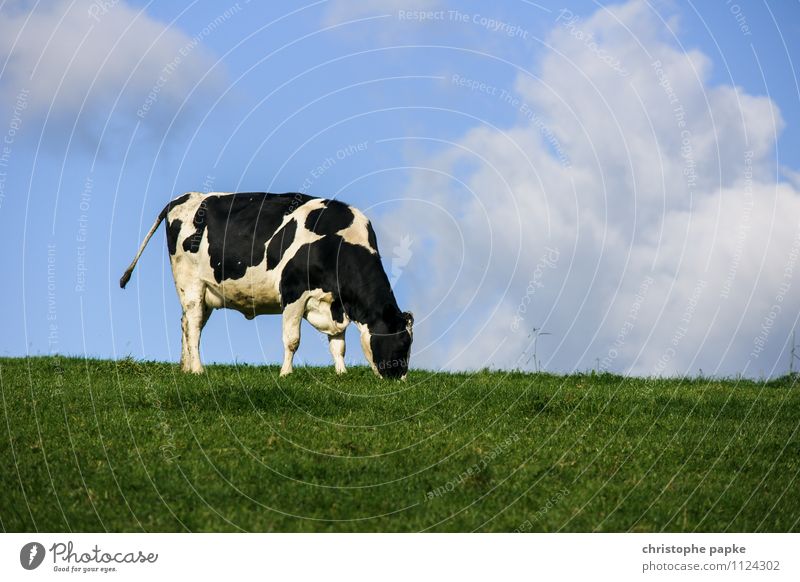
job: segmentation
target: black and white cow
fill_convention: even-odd
[[[382,377],[406,378],[412,337],[413,316],[399,308],[382,265],[373,228],[362,211],[336,200],[328,200],[297,193],[187,193],[166,204],[139,248],[137,255],[120,280],[123,289],[146,245],[163,220],[167,223],[166,237],[175,284],[183,310],[181,367],[185,372],[203,372],[199,351],[200,334],[214,308],[234,308],[250,320],[258,315],[283,313],[282,337],[285,350],[281,376],[291,373],[293,356],[299,346],[301,320],[305,317],[316,329],[327,335],[337,374],[345,372],[345,329],[352,320],[359,328],[364,353],[374,372]]]

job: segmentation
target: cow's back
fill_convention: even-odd
[[[191,242],[185,250],[197,251],[205,235],[209,258],[215,282],[242,279],[249,268],[259,265],[264,261],[266,245],[283,224],[286,218],[312,198],[302,194],[237,193],[233,194],[210,194],[201,201],[193,219],[194,232],[191,236]]]

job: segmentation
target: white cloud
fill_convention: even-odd
[[[82,132],[96,137],[112,113],[117,120],[140,121],[153,128],[161,128],[172,120],[179,107],[185,104],[191,92],[216,62],[202,46],[202,38],[189,36],[175,27],[170,27],[121,2],[59,1],[31,5],[21,2],[6,5],[0,13],[0,54],[5,62],[0,90],[4,98],[11,98],[23,89],[28,89],[30,109],[55,121],[72,122],[79,114]],[[206,82],[210,85],[219,82],[222,73],[211,71]]]
[[[418,315],[415,345],[418,365],[455,367],[512,366],[530,353],[528,333],[534,325],[554,334],[540,340],[539,354],[552,368],[566,370],[600,367],[643,374],[710,373],[779,373],[785,371],[785,342],[800,313],[800,265],[793,265],[800,242],[800,195],[795,187],[776,181],[773,148],[783,124],[778,107],[768,98],[746,94],[740,87],[710,85],[711,59],[694,49],[684,53],[646,3],[632,2],[577,20],[561,19],[549,37],[550,48],[537,67],[537,79],[520,73],[515,84],[515,94],[537,114],[538,124],[528,117],[503,131],[481,126],[465,134],[458,145],[435,158],[413,161],[464,181],[466,188],[429,171],[416,173],[408,197],[434,191],[433,201],[451,213],[425,213],[413,202],[387,220],[383,236],[392,245],[392,233],[409,233],[414,240],[433,237],[427,257],[417,252],[408,270],[426,273],[427,286],[405,288]],[[557,266],[536,269],[547,248],[558,250]],[[782,293],[788,282],[794,292]],[[511,329],[516,316],[520,329]]]

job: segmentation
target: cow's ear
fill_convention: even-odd
[[[414,322],[414,318],[413,313],[409,312],[402,312],[402,315],[406,322],[407,327],[412,327]]]

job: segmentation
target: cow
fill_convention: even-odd
[[[143,251],[163,220],[166,224],[166,240],[176,289],[183,310],[181,367],[184,372],[203,373],[199,347],[201,333],[214,309],[225,308],[237,310],[250,320],[261,314],[282,314],[282,335],[284,355],[280,376],[291,374],[293,358],[299,346],[302,318],[327,337],[336,373],[345,373],[345,331],[351,321],[358,327],[365,358],[378,377],[406,379],[413,333],[413,314],[400,310],[380,259],[375,233],[369,220],[361,211],[338,200],[320,198],[300,193],[185,193],[166,204],[142,242],[134,259],[119,281],[124,290]]]

